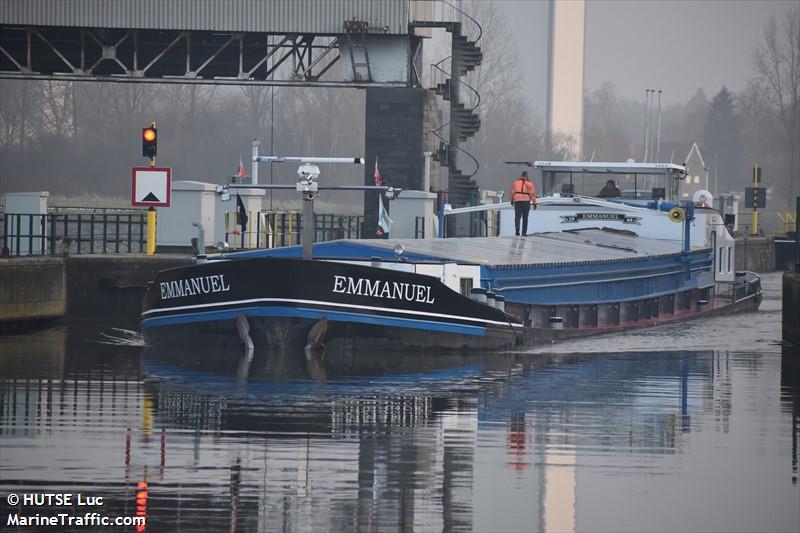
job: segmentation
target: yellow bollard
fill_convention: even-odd
[[[156,227],[157,221],[156,210],[152,207],[150,207],[147,213],[147,232],[146,255],[155,255],[156,251]]]
[[[255,220],[254,220],[252,215],[252,211],[248,211],[248,220],[249,220],[251,224],[250,231],[246,232],[248,233],[248,249],[252,249],[253,247],[253,241],[252,243],[253,235],[253,229],[252,229],[255,224]]]

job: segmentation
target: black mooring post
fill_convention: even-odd
[[[795,272],[800,274],[800,195],[796,199],[795,227],[796,256],[795,267]]]

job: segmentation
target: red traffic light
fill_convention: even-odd
[[[157,129],[154,127],[150,127],[142,129],[142,153],[143,157],[147,157],[153,159],[157,154]]]

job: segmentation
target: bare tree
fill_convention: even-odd
[[[502,162],[506,160],[521,160],[551,157],[545,151],[543,119],[533,110],[524,97],[523,71],[520,65],[520,55],[516,42],[508,37],[511,33],[504,13],[493,2],[471,1],[463,8],[482,25],[483,33],[479,45],[483,54],[481,65],[473,72],[468,75],[467,82],[480,93],[480,106],[481,130],[464,146],[480,160],[480,173],[475,177],[481,187],[504,190],[516,169],[511,169]]]
[[[41,119],[40,107],[41,95],[40,84],[26,80],[21,81],[9,80],[4,80],[0,86],[0,92],[4,95],[0,100],[0,145],[23,147],[36,135],[36,128]]]
[[[627,103],[617,93],[615,85],[609,82],[604,82],[599,89],[585,98],[584,109],[584,150],[590,159],[593,155],[595,160],[608,161],[623,160],[628,157],[628,149],[632,139],[625,130],[624,121],[627,117],[623,115],[623,108]]]
[[[74,94],[72,88],[73,82],[53,81],[47,81],[41,84],[43,95],[42,109],[44,125],[49,132],[60,137],[66,137],[73,133],[74,107],[73,98]]]
[[[800,188],[800,177],[798,177],[798,146],[800,142],[800,8],[789,11],[781,29],[772,17],[764,28],[764,43],[756,51],[754,55],[756,72],[762,81],[768,97],[785,133],[786,148],[789,165],[787,207],[791,208]]]

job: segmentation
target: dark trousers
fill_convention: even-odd
[[[516,235],[520,235],[520,220],[522,220],[522,235],[527,235],[528,219],[531,206],[531,201],[517,201],[514,203],[515,217],[515,227]]]

